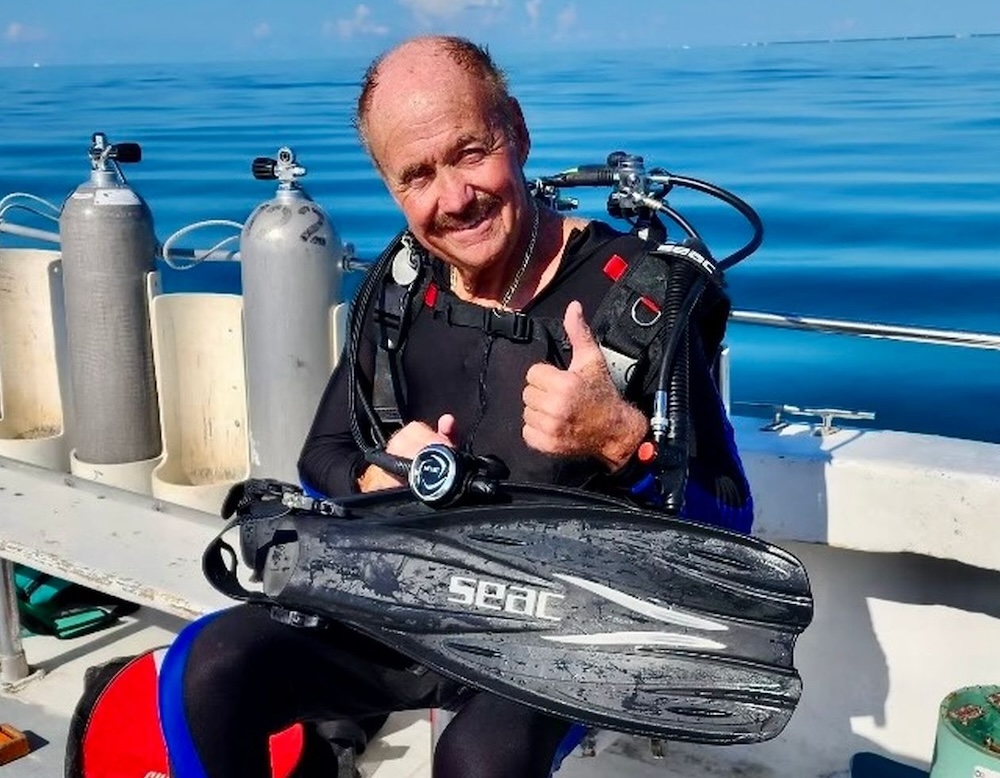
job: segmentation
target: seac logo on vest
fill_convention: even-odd
[[[560,621],[562,617],[552,613],[553,602],[564,599],[564,595],[549,591],[526,586],[486,580],[480,580],[470,577],[457,575],[450,577],[448,601],[475,608],[498,611],[527,616],[550,621]]]

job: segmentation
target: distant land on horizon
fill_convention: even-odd
[[[961,39],[968,38],[1000,38],[1000,31],[996,32],[958,33],[947,33],[915,35],[882,36],[862,37],[830,38],[790,39],[751,43],[742,45],[790,45],[824,43],[847,43],[934,40]]]

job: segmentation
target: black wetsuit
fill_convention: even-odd
[[[604,471],[596,461],[558,459],[527,448],[521,437],[525,375],[531,365],[544,360],[565,367],[571,355],[557,334],[523,343],[487,334],[477,327],[453,325],[427,305],[420,305],[407,332],[401,359],[407,394],[405,408],[401,409],[405,420],[422,420],[433,426],[442,413],[455,415],[459,446],[473,454],[495,454],[509,466],[513,480],[581,486]],[[304,484],[324,494],[349,494],[365,463],[351,435],[347,411],[349,381],[346,370],[335,371],[302,452],[299,467]],[[548,330],[561,332],[564,313],[570,301],[579,300],[589,322],[613,281],[603,271],[601,247],[618,234],[602,223],[593,223],[590,228],[571,238],[554,280],[522,310],[524,314],[549,325]],[[363,373],[371,379],[375,340],[366,341],[360,360]],[[436,294],[447,297],[448,281],[440,263],[434,263]],[[628,238],[624,244],[637,252],[644,245],[638,238]]]
[[[184,676],[185,707],[194,741],[209,776],[267,776],[265,737],[296,720],[376,717],[391,711],[442,706],[458,694],[457,685],[413,665],[408,659],[341,625],[311,631],[280,625],[257,606],[240,606],[212,620],[195,638]],[[526,448],[521,436],[525,372],[542,359],[564,367],[571,357],[558,335],[567,304],[578,299],[589,321],[613,282],[603,270],[608,254],[600,249],[619,234],[599,222],[571,238],[554,280],[524,308],[524,313],[556,324],[554,337],[517,343],[475,327],[450,324],[429,305],[422,305],[408,328],[402,362],[406,383],[405,421],[421,420],[433,426],[444,412],[456,416],[458,444],[474,454],[496,454],[509,466],[513,479],[612,490],[623,486],[594,460],[554,458]],[[435,755],[435,778],[530,778],[547,776],[554,752],[570,724],[480,692],[464,707],[447,729]],[[357,491],[356,480],[365,464],[349,430],[347,361],[342,359],[323,397],[299,463],[304,485],[333,497]],[[692,397],[707,391],[716,400],[703,359],[692,373]],[[359,364],[369,381],[374,368],[374,336],[363,342]],[[434,285],[438,294],[450,295],[443,265],[436,263]],[[614,250],[624,254],[643,250],[638,238],[619,239]],[[650,396],[642,390],[632,401],[648,409]]]

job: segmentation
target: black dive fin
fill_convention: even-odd
[[[506,503],[431,510],[397,494],[336,502],[338,518],[296,509],[278,519],[261,575],[267,599],[282,606],[347,622],[447,676],[565,718],[605,729],[673,739],[721,744],[758,742],[777,735],[790,718],[801,694],[801,681],[793,665],[794,641],[812,618],[812,600],[805,568],[790,554],[765,542],[581,493],[504,484]]]

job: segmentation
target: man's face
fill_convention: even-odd
[[[463,269],[475,271],[509,261],[516,248],[518,235],[516,228],[530,211],[521,168],[527,153],[527,135],[516,109],[511,112],[517,118],[513,132],[505,133],[501,118],[489,110],[480,85],[441,56],[412,69],[386,67],[373,96],[367,122],[369,147],[390,192],[401,208],[413,235],[438,257]],[[428,67],[434,68],[429,78]]]

